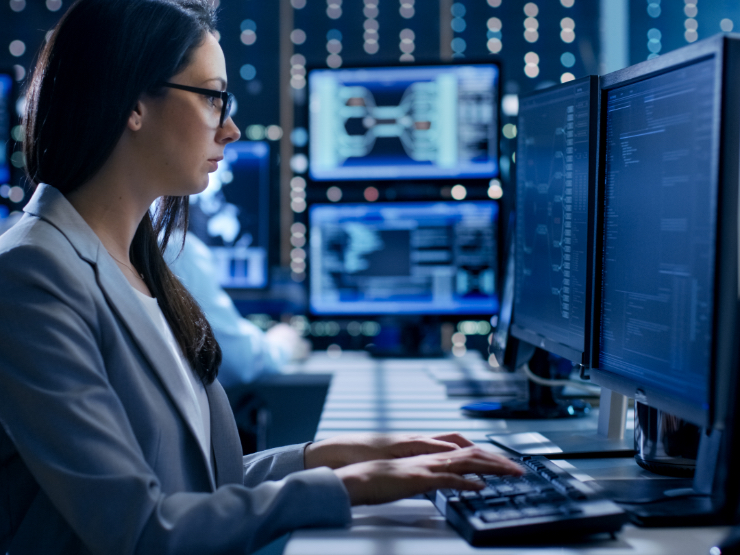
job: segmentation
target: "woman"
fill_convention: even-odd
[[[24,148],[29,178],[38,185],[21,222],[0,238],[0,501],[0,553],[214,553],[251,551],[296,527],[345,525],[350,519],[349,505],[390,501],[440,487],[479,488],[459,475],[470,472],[518,472],[510,461],[484,453],[456,434],[437,438],[363,436],[281,448],[242,459],[232,413],[216,377],[221,354],[210,328],[196,303],[168,270],[161,254],[173,229],[185,227],[188,195],[203,191],[227,144],[240,136],[229,114],[224,57],[214,33],[214,16],[206,0],[78,0],[63,17],[42,52],[28,90]],[[160,198],[154,218],[147,208]]]

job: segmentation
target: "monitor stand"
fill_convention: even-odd
[[[528,380],[528,395],[526,400],[515,400],[498,402],[494,401],[482,401],[464,405],[461,409],[466,416],[484,418],[513,419],[545,419],[583,417],[590,413],[591,405],[581,400],[567,400],[556,399],[553,395],[552,388],[543,386]],[[532,372],[544,378],[550,378],[550,365],[549,356],[547,352],[537,348],[533,352],[529,361],[529,366]]]
[[[608,480],[599,480],[595,482],[611,500],[617,503],[629,513],[632,521],[639,526],[648,527],[704,526],[711,525],[730,524],[735,512],[734,507],[729,511],[717,504],[712,496],[713,486],[722,440],[722,433],[716,430],[710,433],[702,429],[696,464],[696,470],[693,478],[671,478],[663,479],[644,477],[636,479]]]
[[[530,432],[503,434],[488,434],[488,438],[495,445],[517,455],[542,455],[551,459],[625,457],[633,456],[635,452],[633,438],[625,438],[627,403],[626,397],[602,387],[600,398],[598,427],[595,431],[559,432]],[[530,362],[530,370],[542,376],[542,369],[532,368],[532,361],[536,362],[537,352]],[[534,416],[541,418],[545,416]]]

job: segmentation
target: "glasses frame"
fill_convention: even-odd
[[[168,82],[161,82],[159,85],[166,87],[185,91],[221,99],[222,103],[219,127],[223,128],[225,122],[230,115],[234,100],[234,96],[231,92],[187,86]]]

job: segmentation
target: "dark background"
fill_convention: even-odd
[[[234,119],[245,140],[266,140],[271,144],[274,162],[271,220],[271,262],[274,267],[273,296],[294,299],[287,306],[283,301],[270,304],[263,294],[260,307],[251,293],[234,295],[244,313],[265,312],[276,318],[285,313],[300,313],[300,293],[286,293],[284,286],[301,284],[305,277],[291,228],[294,221],[305,222],[306,204],[318,194],[326,202],[325,191],[306,191],[301,178],[306,176],[300,157],[307,150],[299,138],[305,123],[305,67],[347,65],[412,63],[445,60],[454,56],[477,61],[495,57],[488,47],[489,39],[500,39],[501,48],[497,55],[503,63],[502,95],[516,95],[559,82],[566,71],[577,77],[605,72],[605,36],[599,31],[613,22],[601,17],[601,7],[620,3],[629,9],[625,66],[720,32],[723,18],[740,28],[740,4],[735,0],[539,0],[263,0],[214,0],[220,8],[219,26],[220,40],[226,56],[230,90],[235,94],[238,104]],[[25,90],[26,79],[45,36],[71,4],[71,0],[0,0],[0,67],[14,69],[20,95]],[[513,201],[512,181],[515,134],[516,115],[506,111],[502,114],[501,161],[503,191],[501,221]],[[416,189],[428,197],[449,198],[449,187],[421,182]],[[537,41],[528,42],[525,38],[525,15],[536,10]],[[561,39],[561,21],[568,16],[575,24],[575,41],[568,43]],[[536,77],[524,73],[526,54],[535,52],[539,59]],[[16,204],[0,197],[11,211],[21,209],[28,196]],[[487,198],[485,186],[471,191],[469,198]],[[22,169],[16,166],[11,185],[22,184]],[[487,25],[493,17],[500,19],[500,31],[491,31]],[[561,57],[569,52],[576,62],[566,68]],[[371,46],[365,40],[377,39],[377,51]],[[18,42],[26,48],[19,56]],[[22,159],[16,156],[16,164],[22,167]]]

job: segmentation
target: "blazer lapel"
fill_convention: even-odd
[[[186,385],[179,376],[179,371],[166,345],[166,341],[144,310],[134,291],[115,263],[101,245],[103,252],[99,253],[97,264],[98,282],[110,305],[124,323],[162,383],[200,449],[205,467],[210,468],[209,458],[198,438],[199,436],[193,425],[200,417],[194,405],[188,401],[191,397]],[[216,489],[213,474],[208,471],[212,488]]]
[[[211,438],[214,455],[214,462],[217,488],[230,483],[243,484],[243,463],[242,452],[234,417],[228,399],[222,386],[217,380],[205,388],[209,401],[211,429]]]
[[[199,417],[195,407],[187,401],[190,397],[187,387],[178,376],[178,371],[162,336],[145,311],[131,286],[103,246],[97,236],[62,194],[55,188],[41,183],[24,210],[49,222],[64,234],[81,257],[95,267],[99,285],[110,305],[124,323],[133,338],[158,377],[200,449],[205,469],[210,469],[209,457],[202,447],[192,423]],[[215,489],[214,473],[207,471],[211,485]]]

